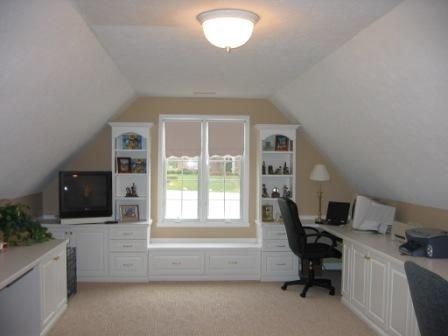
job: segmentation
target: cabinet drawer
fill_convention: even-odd
[[[285,252],[289,252],[291,251],[287,240],[267,240],[263,241],[263,251],[268,251],[266,252],[272,251]]]
[[[146,252],[147,250],[147,241],[145,240],[109,240],[109,251],[112,252]]]
[[[207,256],[207,271],[210,273],[242,274],[257,274],[259,271],[259,254],[255,252],[254,253],[234,254],[235,255],[209,254]]]
[[[149,259],[149,266],[152,274],[163,275],[170,275],[181,274],[185,275],[190,274],[200,274],[204,273],[204,255],[200,253],[194,254],[180,254],[176,255],[162,254],[156,254],[150,253]]]
[[[146,228],[132,228],[128,229],[111,229],[109,234],[109,238],[112,239],[144,239],[146,240],[148,236],[148,232]]]
[[[110,270],[110,274],[113,276],[143,276],[147,275],[147,253],[127,253],[123,254],[119,253],[111,253],[109,262]]]
[[[290,253],[266,253],[264,262],[265,272],[268,274],[298,274],[298,258],[294,254]]]
[[[266,239],[271,240],[269,239],[286,240],[287,238],[286,231],[284,227],[279,225],[278,227],[266,229],[263,230],[263,239],[266,240]]]

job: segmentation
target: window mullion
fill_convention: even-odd
[[[206,121],[202,121],[202,135],[201,158],[200,185],[200,222],[206,222],[208,218],[208,203],[209,205],[208,196],[208,172],[209,168],[208,145],[208,124]]]

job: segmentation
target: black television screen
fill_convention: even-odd
[[[109,171],[75,172],[77,171],[61,171],[59,174],[59,200],[60,218],[80,218],[103,217],[108,217],[112,216],[112,173]]]

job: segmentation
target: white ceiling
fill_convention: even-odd
[[[312,65],[317,63],[360,31],[395,6],[399,0],[238,0],[217,1],[205,0],[190,1],[180,0],[74,0],[89,26],[138,94],[156,96],[195,96],[195,92],[204,93],[216,92],[216,96],[227,97],[267,97],[296,78]],[[241,8],[251,10],[260,15],[261,19],[256,25],[253,37],[246,45],[227,54],[224,50],[213,47],[205,39],[195,16],[201,12],[215,8]]]
[[[318,146],[347,178],[358,193],[433,207],[448,209],[448,94],[448,0],[406,0],[292,83],[281,90],[274,97],[275,104],[300,120],[304,129]]]
[[[67,1],[39,0],[1,0],[0,5],[0,177],[0,199],[26,195],[41,190],[45,181],[54,174],[61,163],[86,143],[104,125],[106,121],[134,96],[133,90],[92,34],[75,8]]]

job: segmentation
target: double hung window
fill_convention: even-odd
[[[247,225],[248,185],[248,143],[249,121],[248,117],[182,116],[160,116],[160,139],[159,143],[160,159],[160,171],[163,175],[159,182],[159,223],[168,225],[193,226]]]

